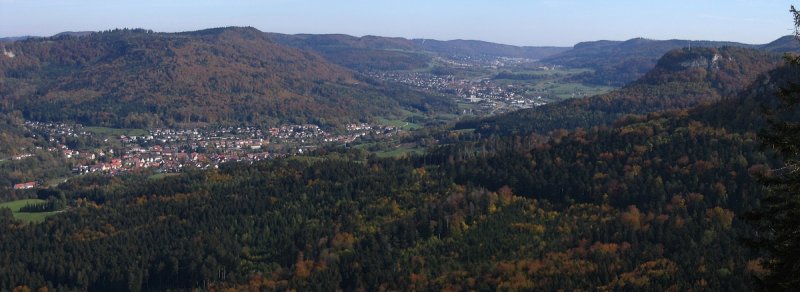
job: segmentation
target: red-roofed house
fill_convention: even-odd
[[[25,183],[15,184],[13,187],[13,189],[17,190],[24,189],[30,189],[36,187],[36,182],[27,182]]]

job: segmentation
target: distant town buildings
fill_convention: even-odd
[[[220,163],[256,161],[302,153],[326,143],[349,143],[368,135],[379,138],[395,135],[401,131],[393,126],[375,125],[364,123],[346,125],[344,131],[336,134],[329,133],[314,124],[294,125],[284,125],[263,130],[255,127],[230,127],[199,129],[168,129],[164,128],[150,129],[143,135],[120,135],[110,139],[94,139],[101,141],[101,146],[88,149],[72,149],[61,142],[67,137],[89,139],[97,135],[79,125],[33,122],[29,121],[24,124],[35,135],[45,135],[54,146],[46,150],[53,152],[58,152],[71,161],[73,174],[97,173],[116,174],[138,169],[154,169],[160,172],[177,172],[186,167],[191,167],[205,169],[218,167]],[[14,184],[13,189],[27,189],[37,187],[35,182]],[[34,156],[31,152],[11,157],[18,160]]]

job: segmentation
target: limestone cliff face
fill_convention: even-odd
[[[733,69],[739,66],[741,62],[749,62],[749,60],[758,55],[762,58],[766,55],[774,55],[768,59],[776,59],[780,55],[755,50],[730,47],[725,47],[721,48],[686,48],[673,50],[665,54],[658,62],[654,69],[657,71],[668,71],[675,72],[691,70],[701,70],[712,71]]]
[[[713,53],[712,55],[706,56],[699,56],[695,58],[686,60],[679,63],[679,65],[685,68],[702,68],[708,70],[719,70],[719,62],[723,57],[718,53]]]
[[[677,82],[694,84],[696,88],[710,87],[723,95],[729,95],[744,89],[746,85],[754,81],[758,75],[771,69],[781,63],[781,54],[757,50],[732,47],[714,48],[692,48],[675,49],[667,53],[659,61],[655,68],[633,84],[647,84],[651,85],[666,84],[672,82]]]
[[[14,52],[13,51],[9,51],[4,48],[3,49],[3,55],[8,58],[14,58],[16,56]]]

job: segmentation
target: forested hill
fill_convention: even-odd
[[[506,182],[513,182],[511,186],[518,194],[547,198],[553,202],[596,200],[600,197],[576,199],[569,193],[587,193],[602,195],[605,191],[589,180],[605,180],[605,174],[590,178],[591,172],[601,168],[606,168],[621,156],[653,155],[653,161],[624,159],[618,160],[645,164],[640,166],[639,170],[655,175],[660,171],[654,166],[662,162],[683,164],[678,159],[683,155],[716,161],[713,169],[729,163],[744,163],[720,157],[723,153],[732,152],[724,155],[743,156],[736,159],[758,160],[762,163],[776,163],[757,148],[756,133],[767,127],[769,114],[775,114],[783,120],[794,122],[800,121],[800,110],[783,111],[779,90],[797,84],[800,68],[788,65],[782,65],[763,74],[738,93],[719,100],[694,107],[626,116],[612,125],[582,129],[553,131],[542,140],[540,135],[532,134],[495,135],[490,138],[478,139],[473,142],[454,143],[439,149],[429,156],[428,160],[456,166],[453,171],[474,176],[462,177],[462,181],[496,190]],[[494,170],[482,169],[476,165],[458,165],[458,161],[474,163],[498,163],[501,155],[526,157],[516,163],[500,166]],[[525,176],[528,171],[566,181],[534,180]],[[607,174],[612,177],[634,169],[631,165]],[[553,171],[560,167],[573,167],[563,176]],[[584,186],[565,180],[578,181],[582,173],[587,175]],[[638,196],[632,196],[621,202],[621,206],[637,202],[627,200]],[[648,196],[647,191],[630,189],[629,192],[641,192],[640,196]],[[688,174],[673,168],[661,170],[669,172]],[[730,172],[730,177],[719,177],[724,180],[741,177]],[[529,169],[524,171],[517,168],[525,164]],[[696,183],[712,181],[707,179],[698,179]],[[576,190],[589,185],[595,186],[580,191]],[[704,171],[701,166],[695,164],[696,170]],[[722,147],[724,143],[731,143],[729,148]],[[606,193],[621,194],[618,190]],[[751,180],[752,185],[758,185],[757,181]]]
[[[20,36],[16,37],[0,37],[0,42],[11,42],[32,38],[32,36]]]
[[[497,191],[512,190],[514,194],[547,200],[575,213],[576,218],[586,218],[586,222],[607,222],[575,228],[597,230],[583,240],[594,243],[593,248],[573,250],[577,254],[590,255],[585,257],[568,252],[559,255],[561,265],[576,264],[575,271],[610,271],[607,257],[596,258],[590,254],[604,247],[623,247],[626,242],[638,246],[657,246],[657,256],[646,252],[636,254],[651,260],[622,275],[600,276],[596,282],[611,284],[592,286],[601,290],[612,287],[622,290],[664,290],[671,285],[679,290],[689,290],[694,284],[710,290],[751,290],[754,278],[763,274],[757,254],[751,253],[742,242],[753,233],[742,220],[742,214],[756,206],[764,191],[758,177],[781,164],[768,151],[760,148],[756,133],[766,126],[764,110],[780,112],[777,89],[798,82],[798,67],[782,66],[762,76],[736,96],[689,110],[675,110],[628,118],[614,126],[555,132],[546,141],[530,136],[496,137],[442,147],[426,158],[427,162],[439,164],[457,184],[464,183]],[[527,275],[541,275],[548,265],[546,260],[529,261],[520,256],[509,269],[524,273],[527,264],[535,264],[534,272]],[[618,222],[609,221],[592,208],[618,211]],[[800,110],[786,112],[786,121],[800,122]],[[622,227],[618,234],[609,230]],[[573,275],[568,283],[576,283]],[[616,241],[628,236],[631,240]],[[613,242],[623,245],[604,245]],[[631,264],[630,258],[622,264]],[[508,240],[517,236],[507,235]]]
[[[471,40],[455,40],[443,41],[427,39],[415,39],[414,42],[422,49],[444,55],[453,56],[468,56],[501,57],[536,59],[542,59],[566,51],[570,48],[565,47],[543,46],[518,46],[499,44],[490,42]]]
[[[762,45],[758,48],[764,50],[776,52],[796,52],[800,51],[800,42],[797,41],[797,37],[790,35],[779,38],[774,41],[767,44]]]
[[[554,64],[578,68],[591,68],[596,72],[584,74],[582,81],[593,83],[621,86],[636,80],[654,67],[661,56],[671,50],[687,47],[697,48],[702,47],[724,47],[728,46],[746,48],[752,48],[781,53],[786,52],[794,52],[800,50],[797,44],[791,44],[785,36],[769,44],[759,45],[746,44],[731,42],[707,41],[673,40],[655,40],[640,38],[631,39],[626,41],[597,41],[578,43],[570,50],[544,59],[543,61]]]
[[[20,149],[28,148],[33,146],[34,139],[25,136],[25,130],[22,125],[23,121],[19,114],[20,113],[12,114],[6,114],[0,113],[0,145],[4,145],[4,147],[0,147],[0,160],[6,160],[10,157],[21,154]]]
[[[431,59],[431,55],[419,50],[414,43],[407,39],[370,36],[359,37],[337,34],[324,35],[306,34],[291,35],[275,33],[267,33],[268,37],[277,43],[316,52],[332,62],[351,69],[364,71],[371,70],[407,70],[427,67]]]
[[[727,122],[740,117],[731,112],[721,112],[728,120],[709,119],[711,106],[688,110],[677,110],[628,118],[614,126],[554,133],[545,141],[530,135],[482,137],[439,146],[425,156],[381,159],[352,149],[321,149],[312,156],[225,165],[209,171],[191,171],[159,180],[136,174],[115,177],[83,176],[42,194],[63,195],[72,207],[40,224],[25,226],[12,220],[10,212],[0,210],[0,253],[0,288],[113,291],[214,289],[255,290],[561,290],[696,290],[749,291],[754,289],[752,278],[765,272],[759,258],[739,241],[752,233],[739,216],[755,205],[764,191],[754,177],[778,165],[769,153],[762,152],[753,127],[739,127]],[[762,104],[774,104],[774,88],[798,79],[797,69],[779,68],[746,89],[741,97],[715,102],[742,108],[742,112],[757,112]],[[461,130],[453,136],[471,134]]]
[[[316,51],[332,62],[355,70],[403,70],[427,68],[433,56],[460,57],[503,57],[539,59],[565,51],[567,47],[524,47],[479,41],[463,40],[442,41],[427,39],[412,39],[372,36],[356,37],[338,34],[325,35],[305,34],[292,35],[273,33],[267,35],[276,42],[289,46]]]
[[[796,66],[782,66],[777,69],[762,75],[739,94],[723,98],[720,102],[702,105],[689,111],[691,118],[702,121],[714,127],[723,127],[733,131],[755,131],[766,128],[768,124],[768,117],[779,118],[788,121],[800,121],[800,111],[784,111],[778,92],[782,89],[790,88],[797,85],[797,76],[800,76],[800,69]]]
[[[269,122],[274,123],[300,123],[311,122],[323,125],[332,125],[369,119],[374,116],[391,114],[403,106],[425,110],[436,104],[449,104],[446,100],[390,88],[382,88],[359,81],[351,71],[329,62],[315,53],[283,46],[273,42],[261,32],[252,28],[220,28],[184,33],[155,33],[143,30],[116,30],[79,36],[65,35],[48,38],[38,38],[2,44],[4,53],[0,58],[0,92],[4,110],[21,110],[26,119],[45,121],[76,121],[84,124],[123,127],[148,127],[156,125],[177,125],[201,123]]]
[[[480,120],[464,121],[457,124],[456,128],[474,128],[481,134],[504,134],[537,132],[543,134],[555,129],[589,128],[593,126],[608,125],[624,115],[633,114],[641,114],[672,109],[690,108],[705,102],[712,102],[726,96],[732,96],[753,82],[759,75],[777,66],[782,62],[781,55],[758,50],[733,47],[722,48],[687,48],[670,51],[659,60],[655,68],[635,82],[621,89],[607,94],[581,99],[574,99],[530,109],[522,110]]]

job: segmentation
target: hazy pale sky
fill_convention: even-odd
[[[47,36],[66,31],[94,31],[118,28],[143,28],[163,32],[185,31],[224,26],[251,26],[266,32],[295,33],[340,33],[358,36],[370,35],[441,39],[471,39],[518,45],[544,45],[571,46],[578,42],[596,40],[624,40],[636,37],[660,39],[723,40],[757,44],[766,43],[792,32],[793,24],[789,9],[793,1],[775,0],[560,0],[458,0],[268,0],[264,1],[246,0],[213,1],[209,0],[147,0],[131,1],[97,0],[0,0],[0,37],[28,35]]]

